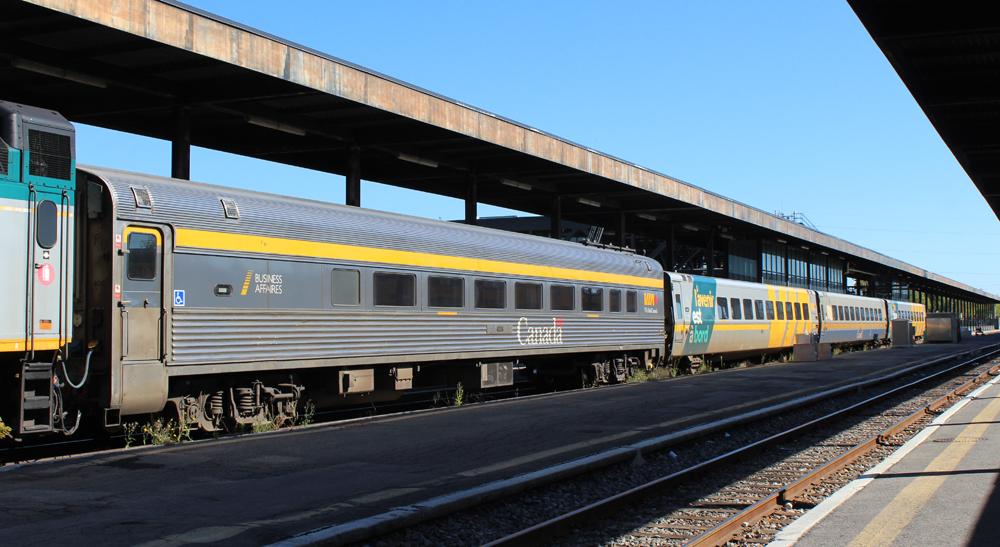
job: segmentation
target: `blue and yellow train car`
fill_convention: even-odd
[[[818,333],[815,292],[800,288],[762,284],[676,273],[669,273],[673,313],[673,333],[670,356],[677,358],[711,355],[724,355],[735,357],[789,349],[794,345],[798,335]]]

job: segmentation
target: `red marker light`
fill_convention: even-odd
[[[37,270],[37,276],[38,282],[42,285],[47,286],[53,281],[55,277],[54,272],[54,268],[49,264],[47,263],[40,266]]]

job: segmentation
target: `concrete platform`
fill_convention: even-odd
[[[323,425],[249,437],[104,454],[4,469],[0,473],[0,536],[4,545],[128,544],[163,545],[221,542],[238,545],[269,543],[320,527],[375,515],[394,508],[525,473],[715,420],[907,367],[916,362],[999,343],[999,337],[987,336],[967,340],[960,345],[928,345],[845,355],[824,361],[774,365],[664,381],[602,388],[383,418],[362,424]]]
[[[935,425],[924,430],[889,460],[846,487],[783,532],[774,545],[797,545],[803,547],[841,545],[866,546],[959,545],[1000,546],[1000,415],[1000,378],[979,389],[960,409],[940,416]]]

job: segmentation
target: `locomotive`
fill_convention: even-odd
[[[906,315],[922,331],[922,305],[665,272],[657,261],[635,253],[478,227],[76,164],[74,127],[56,112],[0,100],[0,270],[13,288],[4,292],[0,330],[0,417],[22,438],[35,434],[116,428],[133,416],[165,412],[184,427],[213,431],[267,420],[294,421],[307,398],[322,407],[380,401],[462,385],[485,390],[562,377],[599,384],[624,381],[635,369],[716,355],[734,357],[785,351],[803,334],[842,344],[877,342],[888,338],[888,321]]]

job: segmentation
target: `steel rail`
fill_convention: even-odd
[[[853,463],[878,446],[887,443],[888,439],[955,401],[959,397],[1000,372],[1000,365],[996,365],[928,405],[890,426],[877,435],[870,438],[814,469],[801,478],[770,494],[765,498],[714,528],[693,539],[686,545],[695,546],[723,545],[735,537],[742,528],[752,525],[783,507],[788,503],[794,503],[799,496],[815,485]]]
[[[514,545],[533,545],[545,543],[548,539],[559,536],[588,519],[607,515],[615,509],[629,504],[710,469],[833,420],[958,369],[985,361],[1000,354],[1000,349],[992,349],[976,356],[905,384],[893,388],[861,401],[694,465],[594,502],[488,543],[487,547]],[[783,488],[750,506],[740,513],[725,521],[709,533],[715,534],[715,530],[739,528],[750,519],[758,519],[784,504],[782,494],[787,488]],[[696,536],[693,541],[701,541],[703,545],[710,544],[711,540]],[[922,418],[928,410],[929,406],[917,412]],[[967,386],[969,382],[944,397],[954,397],[954,392]],[[919,420],[910,416],[906,420]],[[848,457],[846,453],[837,458]],[[848,452],[861,449],[856,447]],[[878,436],[872,440],[878,442]],[[776,506],[777,500],[783,500]],[[993,367],[990,372],[1000,367]]]

